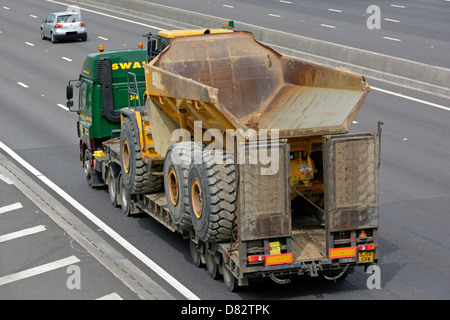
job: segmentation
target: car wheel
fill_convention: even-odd
[[[81,39],[83,41],[87,41],[87,35],[88,34],[84,35]]]
[[[40,30],[41,38],[42,40],[46,40],[48,38],[45,37],[43,29]]]
[[[56,43],[57,41],[55,38],[54,34],[52,33],[50,34],[51,40],[52,43]]]

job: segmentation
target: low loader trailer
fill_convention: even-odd
[[[174,31],[148,37],[148,49],[106,51],[88,56],[76,85],[79,89],[78,130],[80,138],[80,154],[88,181],[92,187],[107,185],[112,205],[120,207],[125,215],[145,212],[170,230],[188,239],[193,262],[197,267],[205,264],[208,274],[215,279],[221,275],[228,290],[233,291],[250,283],[252,279],[267,277],[280,284],[289,282],[292,275],[322,276],[330,280],[342,279],[356,267],[367,267],[379,261],[378,232],[379,223],[378,188],[378,173],[380,158],[381,122],[376,132],[349,134],[349,129],[370,89],[364,77],[352,73],[326,67],[281,54],[258,42],[251,34],[227,29]],[[69,106],[73,108],[73,86],[70,82],[67,89]]]

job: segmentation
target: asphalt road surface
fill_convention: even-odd
[[[67,195],[85,208],[135,249],[124,248],[123,241],[112,236],[102,235],[106,241],[176,298],[222,299],[227,300],[254,299],[449,299],[450,275],[450,138],[450,101],[445,99],[367,79],[372,89],[352,127],[352,132],[375,131],[378,119],[383,121],[380,179],[380,255],[381,289],[367,289],[368,274],[358,269],[344,280],[335,283],[316,279],[298,279],[287,285],[276,285],[269,280],[253,284],[237,293],[228,293],[222,281],[209,278],[205,269],[195,267],[191,262],[188,243],[149,217],[142,215],[129,218],[122,216],[120,209],[111,207],[106,189],[91,189],[87,186],[79,158],[78,140],[76,128],[77,115],[65,109],[65,86],[69,80],[78,78],[84,57],[104,45],[106,50],[135,47],[142,39],[142,34],[172,27],[139,20],[140,24],[135,24],[119,13],[105,12],[100,8],[87,7],[82,11],[88,30],[88,42],[53,43],[39,39],[39,23],[51,12],[64,10],[68,5],[42,0],[2,0],[0,6],[0,141],[66,193],[52,190],[40,180],[39,184],[94,230],[100,229],[83,216],[68,200]],[[396,54],[419,61],[431,63],[430,58],[439,65],[448,63],[449,32],[448,25],[448,1],[413,1],[416,17],[410,18],[398,8],[383,3],[382,10],[392,18],[417,27],[417,31],[405,33],[401,42],[380,41],[383,53]],[[328,32],[340,33],[341,25],[358,30],[357,24],[344,17],[335,18],[339,13],[327,9],[348,10],[350,1],[342,1],[343,7],[338,7],[330,1],[315,5],[313,1],[301,1],[302,6],[285,3],[259,2],[257,11],[253,1],[229,3],[236,8],[240,4],[254,11],[236,10],[229,18],[256,24],[256,14],[263,14],[263,8],[272,10],[264,15],[264,25],[269,27],[268,20],[277,18],[279,28],[298,33],[300,28],[288,24],[289,19],[284,14],[301,15],[296,7],[308,6],[304,19],[323,16],[323,24],[336,25],[336,29],[326,28],[312,27],[309,35],[306,27],[302,29],[302,34],[325,40],[340,40]],[[427,27],[416,25],[416,19],[427,19],[429,11],[436,12],[438,18],[431,20],[436,39],[426,34]],[[373,41],[366,36],[363,41],[349,35],[342,43],[368,49]],[[417,50],[405,49],[393,53],[391,47],[406,44],[408,39],[417,40]],[[388,23],[382,22],[382,30],[386,25],[387,36],[398,37],[400,25],[388,29]],[[440,51],[426,50],[426,40],[439,42]],[[0,284],[0,298],[20,298],[20,291],[10,295],[4,293]],[[198,11],[208,8],[213,2],[200,6],[200,1],[191,1],[199,6]],[[149,259],[168,274],[161,274],[149,263]],[[234,8],[223,7],[224,2],[218,10],[222,12]],[[268,13],[279,14],[283,18],[271,17]],[[95,292],[90,297],[99,297],[100,293]],[[12,273],[11,268],[0,277]],[[2,191],[9,186],[4,184],[0,187]],[[0,215],[3,230],[3,223],[5,215]],[[124,291],[118,282],[118,292]],[[0,206],[18,202],[11,201]]]

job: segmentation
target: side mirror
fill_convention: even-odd
[[[69,84],[66,89],[66,96],[67,100],[69,100],[73,99],[73,86],[70,84]]]

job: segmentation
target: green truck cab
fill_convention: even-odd
[[[120,134],[121,120],[120,109],[139,105],[143,98],[145,87],[144,65],[147,61],[147,51],[139,48],[126,50],[106,51],[100,50],[99,52],[90,54],[86,57],[78,80],[70,80],[67,88],[68,108],[73,107],[73,89],[72,82],[76,82],[75,86],[78,88],[78,107],[76,111],[78,115],[77,128],[80,147],[80,157],[90,185],[97,185],[102,184],[94,173],[92,165],[96,152],[102,151],[102,143]]]

